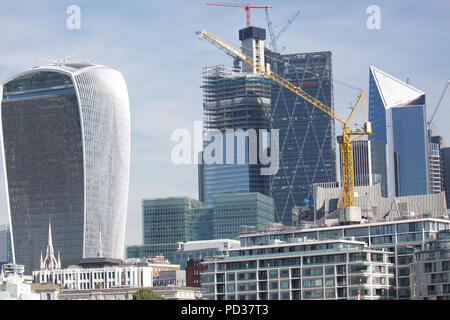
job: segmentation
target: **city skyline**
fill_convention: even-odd
[[[69,61],[84,61],[92,59],[94,63],[110,66],[123,74],[129,90],[131,113],[131,160],[127,226],[125,245],[138,244],[141,240],[141,199],[167,196],[186,196],[197,198],[197,165],[174,165],[170,160],[170,152],[175,143],[170,140],[171,132],[178,128],[185,128],[192,131],[194,121],[202,119],[202,67],[220,64],[232,65],[232,60],[221,51],[207,43],[198,40],[195,31],[204,29],[215,33],[233,44],[238,43],[238,32],[245,24],[245,13],[239,9],[210,7],[203,1],[184,3],[175,2],[119,1],[98,1],[94,4],[84,1],[40,1],[40,7],[29,5],[32,1],[0,2],[0,12],[10,12],[0,22],[4,37],[1,46],[0,81],[34,66],[48,64],[41,57],[49,59],[62,58],[76,52],[83,47],[87,48],[72,57]],[[381,30],[369,30],[366,26],[367,15],[366,10],[373,1],[343,2],[338,5],[331,1],[317,2],[273,1],[270,13],[275,29],[279,31],[296,10],[301,10],[300,15],[280,39],[278,47],[286,46],[285,53],[321,51],[333,51],[334,78],[368,90],[369,66],[372,65],[404,81],[409,78],[411,84],[427,93],[427,119],[432,111],[449,76],[448,60],[449,44],[441,40],[448,37],[449,23],[446,17],[450,4],[440,1],[433,2],[433,8],[425,1],[411,1],[392,4],[387,1],[377,1],[381,11]],[[348,115],[348,103],[354,103],[357,93],[335,84],[335,105],[339,114]],[[445,97],[434,121],[440,135],[450,137],[450,129],[444,121],[450,114],[447,107],[449,99]],[[81,10],[81,30],[71,30],[66,28],[67,6],[77,4]],[[8,223],[4,181],[0,186],[0,224]],[[263,10],[252,10],[252,20],[255,26],[267,28]],[[250,1],[255,4],[264,4],[260,1]],[[166,123],[169,114],[172,122]],[[2,169],[0,180],[4,180]]]

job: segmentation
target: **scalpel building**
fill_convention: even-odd
[[[123,258],[128,189],[130,153],[130,117],[127,87],[121,73],[108,67],[85,63],[61,63],[49,66],[37,67],[14,76],[4,82],[0,88],[2,137],[5,174],[15,262],[26,266],[26,273],[39,269],[40,253],[46,246],[49,219],[53,228],[53,242],[63,260],[96,257],[102,242],[105,258]]]

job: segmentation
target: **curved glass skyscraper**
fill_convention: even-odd
[[[0,86],[3,153],[15,263],[26,265],[26,273],[39,268],[40,254],[46,247],[48,223],[52,223],[54,248],[61,252],[62,260],[97,257],[101,233],[104,256],[110,258],[123,258],[129,176],[130,148],[130,114],[127,88],[121,73],[108,67],[85,63],[63,63],[57,65],[38,67],[16,75],[6,81]]]

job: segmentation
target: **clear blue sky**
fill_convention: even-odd
[[[202,119],[202,93],[200,87],[203,66],[221,64],[231,65],[231,58],[207,42],[198,40],[195,30],[208,30],[239,46],[238,30],[246,25],[245,11],[235,8],[205,6],[206,1],[114,0],[79,1],[53,0],[0,0],[0,81],[31,67],[48,63],[44,59],[64,58],[85,46],[85,50],[74,56],[71,61],[88,61],[112,67],[122,72],[128,85],[131,108],[131,169],[126,244],[137,244],[141,242],[141,198],[188,195],[197,199],[197,169],[195,165],[175,165],[171,163],[170,152],[175,143],[170,140],[171,133],[178,128],[193,129],[193,123]],[[286,47],[284,53],[319,51],[333,51],[334,78],[367,89],[369,66],[372,65],[402,80],[410,78],[410,84],[427,93],[427,106],[430,114],[450,74],[449,61],[450,56],[449,23],[450,2],[446,0],[347,1],[325,0],[269,0],[244,2],[272,6],[270,14],[276,32],[300,9],[300,15],[278,41],[278,48]],[[434,121],[440,134],[447,136],[450,146],[450,105],[450,91],[444,100]],[[355,101],[357,92],[335,85],[335,106],[340,114],[346,115],[348,104]],[[369,5],[378,5],[381,10],[381,30],[370,30],[365,26],[368,15],[365,11]],[[81,30],[66,29],[67,6],[77,4],[81,10]],[[8,222],[3,173],[1,169],[0,178],[0,224]],[[266,28],[264,9],[252,9],[252,25]]]

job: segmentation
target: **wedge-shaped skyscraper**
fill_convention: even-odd
[[[48,225],[50,220],[53,228],[53,242],[55,249],[60,251],[62,260],[96,257],[101,243],[106,258],[123,258],[129,177],[130,145],[130,117],[127,87],[121,73],[105,66],[83,63],[62,63],[50,66],[37,67],[14,76],[0,86],[3,153],[7,184],[7,192],[15,258],[16,263],[25,265],[27,274],[39,268],[40,252],[46,248]],[[100,233],[104,238],[99,241]]]
[[[398,196],[405,196],[425,194],[429,193],[430,186],[429,181],[428,145],[426,120],[425,93],[372,66],[371,65],[369,84],[369,119],[372,123],[373,133],[368,140],[384,142],[387,146],[386,159],[388,193],[389,197]]]

